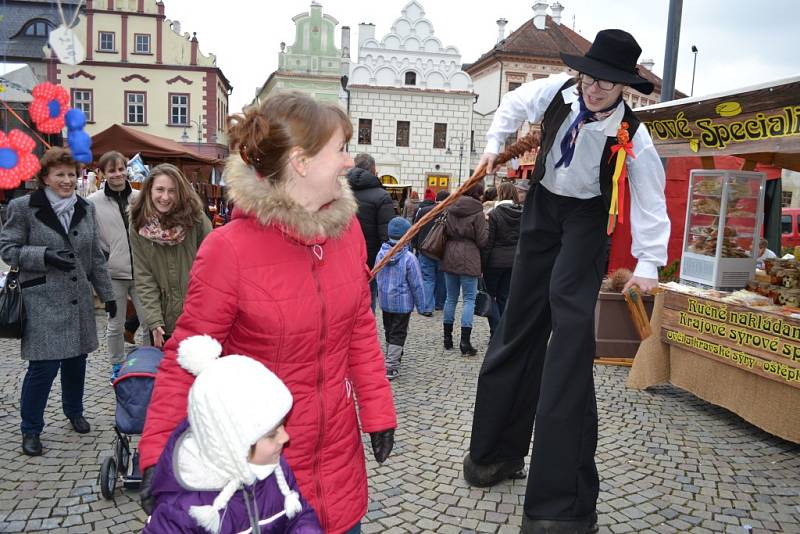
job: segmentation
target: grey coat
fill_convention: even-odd
[[[38,190],[30,195],[12,200],[8,205],[6,222],[0,234],[0,255],[8,265],[20,267],[19,279],[26,315],[25,327],[21,344],[21,355],[24,360],[52,360],[68,358],[91,352],[98,348],[92,286],[104,302],[115,300],[105,258],[101,250],[94,206],[78,197],[68,235],[60,223],[43,190]],[[70,249],[76,257],[76,269],[65,272],[45,264],[44,253],[47,248],[55,250]]]

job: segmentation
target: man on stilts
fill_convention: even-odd
[[[666,214],[664,170],[646,128],[641,125],[621,97],[625,85],[649,95],[654,85],[637,73],[637,61],[641,50],[632,35],[620,30],[600,31],[586,56],[561,55],[564,62],[580,74],[575,79],[564,73],[525,84],[504,96],[487,135],[488,145],[481,161],[491,170],[504,139],[525,121],[542,124],[542,141],[525,207],[507,307],[485,357],[478,382],[470,450],[464,461],[464,477],[473,485],[490,486],[509,478],[524,477],[524,459],[530,448],[534,419],[536,423],[521,533],[590,533],[596,531],[599,480],[594,458],[597,440],[597,414],[593,377],[595,304],[606,264],[607,241],[617,219],[624,216],[624,194],[631,194],[632,254],[639,260],[630,283],[647,290],[657,287],[657,267],[666,264],[670,224]]]

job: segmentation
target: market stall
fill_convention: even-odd
[[[655,300],[651,324],[654,335],[640,344],[627,385],[638,390],[667,381],[708,401],[728,409],[765,431],[800,444],[800,354],[800,266],[797,262],[769,263],[757,276],[755,269],[755,244],[764,233],[773,248],[779,237],[780,192],[778,179],[770,187],[752,177],[709,173],[702,179],[687,181],[685,227],[681,227],[682,284],[667,284]],[[741,170],[752,171],[760,164],[800,171],[800,76],[731,93],[675,101],[637,110],[637,115],[649,129],[660,154],[665,158],[698,157],[704,170],[714,169],[714,156],[734,156],[742,158]],[[747,284],[749,290],[733,291]],[[742,265],[753,265],[740,273]]]

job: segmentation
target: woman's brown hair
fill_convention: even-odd
[[[44,179],[48,174],[51,168],[58,166],[65,165],[74,167],[76,171],[76,175],[80,176],[81,164],[73,159],[72,155],[69,149],[61,147],[52,147],[46,151],[40,159],[41,170],[37,176],[37,181],[40,188],[44,188],[46,186]]]
[[[310,157],[316,155],[339,129],[343,131],[345,143],[352,137],[352,126],[345,112],[337,104],[317,101],[303,93],[291,91],[278,93],[270,97],[259,106],[252,106],[242,113],[228,117],[228,136],[231,152],[238,154],[263,177],[276,184],[284,179],[284,171],[292,148],[299,147]]]
[[[512,183],[508,182],[503,182],[498,186],[497,191],[497,201],[507,200],[511,200],[515,204],[519,204],[519,197],[515,187]]]
[[[130,220],[136,232],[156,216],[160,220],[161,227],[167,229],[181,226],[187,229],[191,228],[200,216],[205,216],[201,200],[181,171],[173,165],[165,163],[153,168],[142,186],[140,193],[132,203],[130,209]],[[155,178],[162,175],[169,177],[175,185],[177,194],[176,202],[172,210],[166,214],[160,214],[155,208],[152,197],[152,189]]]

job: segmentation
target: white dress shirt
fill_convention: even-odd
[[[632,139],[634,158],[627,156],[627,176],[631,198],[632,255],[638,260],[634,275],[654,279],[658,277],[657,268],[666,264],[670,227],[664,194],[665,176],[663,167],[646,127],[641,125]],[[565,102],[571,104],[571,112],[561,125],[546,159],[545,172],[541,184],[554,194],[583,199],[593,198],[601,194],[599,180],[601,156],[608,137],[616,135],[624,114],[624,105],[621,101],[612,114],[605,119],[584,124],[577,135],[574,155],[569,167],[555,168],[555,164],[561,157],[561,140],[580,111],[577,88],[573,85],[561,92]],[[496,111],[487,136],[486,153],[499,154],[505,138],[518,129],[522,122],[540,123],[548,106],[560,88],[570,77],[567,73],[563,73],[526,83],[505,95]]]

